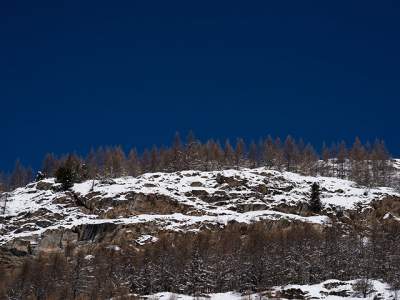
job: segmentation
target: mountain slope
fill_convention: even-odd
[[[187,171],[172,173],[150,173],[137,177],[124,177],[112,179],[92,180],[76,184],[69,191],[61,191],[61,185],[51,178],[32,183],[9,193],[0,205],[4,214],[0,215],[0,268],[10,275],[12,291],[18,291],[22,278],[29,278],[28,292],[33,289],[75,288],[90,286],[90,290],[83,288],[77,292],[83,297],[109,299],[115,290],[125,296],[136,293],[143,295],[171,290],[177,293],[186,294],[233,291],[225,294],[213,294],[212,297],[236,298],[243,292],[257,291],[268,297],[308,299],[312,296],[318,299],[335,299],[339,295],[356,296],[352,286],[354,279],[364,277],[366,266],[371,266],[375,278],[396,284],[397,252],[400,212],[400,194],[388,187],[366,188],[351,181],[328,177],[314,177],[262,168],[205,172]],[[309,206],[311,187],[315,182],[320,185],[322,210],[315,214]],[[375,280],[376,289],[385,299],[391,295],[385,284]],[[47,285],[49,273],[58,278],[53,287]],[[366,256],[362,253],[379,249],[382,255]],[[36,268],[41,270],[42,283],[37,283]],[[177,296],[163,293],[155,296],[162,298]],[[108,276],[113,278],[113,287],[105,285],[109,280]],[[344,280],[332,285],[331,278]],[[278,286],[289,283],[303,284],[296,286]],[[149,281],[149,276],[157,282]]]
[[[63,229],[68,230],[87,224],[112,224],[121,225],[152,224],[152,232],[143,232],[143,235],[153,235],[157,230],[180,231],[197,231],[202,228],[224,226],[230,222],[250,223],[262,220],[271,221],[306,222],[318,225],[327,225],[339,214],[348,211],[365,211],[375,202],[390,196],[399,196],[394,190],[385,187],[369,189],[357,186],[354,182],[328,177],[312,177],[286,172],[280,172],[263,168],[253,169],[229,170],[208,172],[188,171],[173,173],[155,173],[145,174],[136,178],[126,177],[113,179],[88,181],[74,185],[71,191],[65,192],[58,191],[60,186],[52,179],[47,179],[13,191],[8,197],[4,214],[0,220],[0,244],[9,244],[16,239],[28,241],[35,247],[46,232]],[[321,190],[321,199],[324,209],[318,216],[310,212],[307,205],[310,193],[310,185],[315,182],[319,183]]]

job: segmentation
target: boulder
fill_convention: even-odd
[[[30,242],[26,240],[19,239],[15,239],[12,243],[10,248],[9,249],[14,255],[19,256],[24,256],[32,253],[31,246]]]
[[[223,184],[227,184],[228,186],[232,188],[242,186],[247,186],[247,180],[236,177],[228,177],[221,175],[223,174],[218,173],[216,177],[216,182],[221,185]]]
[[[44,181],[40,181],[36,183],[36,188],[39,190],[52,190],[53,188],[53,184],[49,182]]]
[[[157,185],[152,183],[145,183],[143,186],[147,188],[157,187]]]
[[[260,193],[266,195],[264,194],[268,194],[268,189],[266,185],[265,184],[261,184],[257,186],[256,186],[255,190]]]

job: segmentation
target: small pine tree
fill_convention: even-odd
[[[69,189],[73,186],[75,180],[75,176],[74,171],[70,168],[66,166],[62,166],[58,168],[55,173],[56,178],[56,182],[62,183],[61,184],[61,189],[65,191]]]
[[[311,195],[309,203],[310,210],[316,213],[320,212],[322,208],[322,204],[320,198],[320,188],[318,183],[314,182],[311,187]]]

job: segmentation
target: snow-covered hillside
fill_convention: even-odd
[[[314,285],[293,285],[264,290],[275,284],[318,282],[328,278],[355,279],[364,273],[359,272],[356,265],[349,274],[325,266],[325,258],[331,254],[320,236],[331,230],[325,230],[328,226],[338,230],[335,240],[344,245],[335,257],[338,262],[343,262],[359,243],[353,244],[354,237],[346,234],[352,230],[357,234],[368,230],[369,223],[377,221],[381,225],[397,225],[400,218],[400,194],[388,187],[366,188],[351,181],[328,177],[314,177],[262,168],[203,172],[197,171],[187,171],[172,173],[150,173],[137,177],[126,177],[88,181],[76,184],[69,191],[61,191],[61,186],[52,178],[41,180],[10,192],[0,202],[0,262],[2,267],[10,270],[17,269],[28,258],[33,258],[56,255],[67,264],[71,274],[78,269],[73,266],[84,265],[87,278],[95,278],[94,267],[107,266],[108,258],[118,257],[122,260],[118,266],[125,279],[129,274],[129,283],[123,283],[126,291],[146,294],[158,291],[171,290],[191,294],[193,290],[187,283],[187,270],[191,270],[192,263],[209,263],[197,273],[205,274],[221,261],[232,266],[226,271],[236,275],[231,279],[223,279],[223,289],[213,287],[212,291],[241,291],[250,287],[249,283],[241,284],[242,272],[236,272],[235,268],[251,274],[256,271],[264,275],[256,277],[264,292],[245,296],[251,299],[350,299],[361,296],[354,288],[355,281],[330,280]],[[180,269],[173,269],[181,263],[169,266],[170,285],[179,284],[172,289],[161,284],[155,289],[141,289],[147,285],[148,265],[131,259],[138,257],[154,259],[151,263],[152,277],[157,277],[159,255],[148,249],[162,249],[163,245],[171,251],[165,261],[186,259]],[[192,240],[208,236],[208,244],[202,246],[204,251],[222,243],[217,236],[226,231],[227,241],[236,243],[226,248],[234,250],[237,245],[242,255],[239,260],[227,250],[221,254],[209,255],[202,261],[194,249],[187,250],[183,245],[190,244]],[[369,291],[368,299],[393,299],[393,294],[385,283],[372,281],[373,289]],[[322,209],[317,214],[310,209],[311,186],[315,183],[319,184]],[[214,299],[237,299],[245,297],[237,292],[203,295]],[[375,279],[391,280],[378,272],[382,265],[393,265],[396,261],[390,260],[391,252],[382,258],[388,258],[376,267]],[[191,299],[187,296],[165,293],[148,296],[152,299]],[[263,236],[265,232],[291,234],[289,238],[284,238],[276,243]],[[298,248],[293,237],[302,232],[310,233],[308,242]],[[267,285],[260,280],[267,277],[265,270],[270,270],[271,274],[280,276]],[[312,262],[318,265],[318,279],[310,280]],[[253,243],[259,237],[263,244],[258,246],[258,256],[251,256],[255,248]],[[289,278],[285,277],[293,265],[298,268]],[[282,245],[290,248],[282,255],[280,250]],[[221,269],[213,275],[226,274]],[[250,236],[259,229],[262,234]],[[302,257],[304,251],[309,251],[308,256]],[[133,265],[125,270],[126,262]],[[259,266],[258,259],[264,260]],[[360,234],[360,242],[365,238]],[[344,264],[351,263],[352,258]]]
[[[63,228],[69,229],[84,224],[100,224],[104,223],[123,224],[138,224],[153,223],[161,230],[184,231],[196,231],[209,226],[224,226],[230,222],[249,223],[261,220],[282,220],[320,224],[330,224],[329,212],[352,210],[364,210],[372,201],[381,199],[389,195],[398,195],[395,191],[386,187],[370,189],[358,186],[354,182],[328,177],[312,177],[286,172],[280,172],[263,168],[253,169],[229,170],[208,172],[188,171],[173,173],[155,173],[145,174],[136,178],[128,177],[104,180],[88,181],[74,185],[71,192],[57,192],[59,185],[52,179],[47,179],[16,190],[10,193],[5,204],[5,213],[0,220],[0,243],[4,244],[16,238],[25,238],[32,241],[38,239],[46,231]],[[310,193],[310,185],[315,182],[319,183],[324,211],[319,215],[314,215],[307,211],[307,203]],[[153,235],[149,232],[143,235]]]

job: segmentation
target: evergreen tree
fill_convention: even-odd
[[[320,198],[320,187],[318,183],[314,182],[311,187],[311,194],[309,204],[310,210],[315,213],[316,213],[320,212],[322,208],[322,204]]]
[[[75,179],[75,175],[73,169],[65,165],[63,166],[62,166],[57,169],[55,174],[56,178],[56,182],[57,182],[61,183],[61,187],[64,191],[68,190],[73,186]]]

